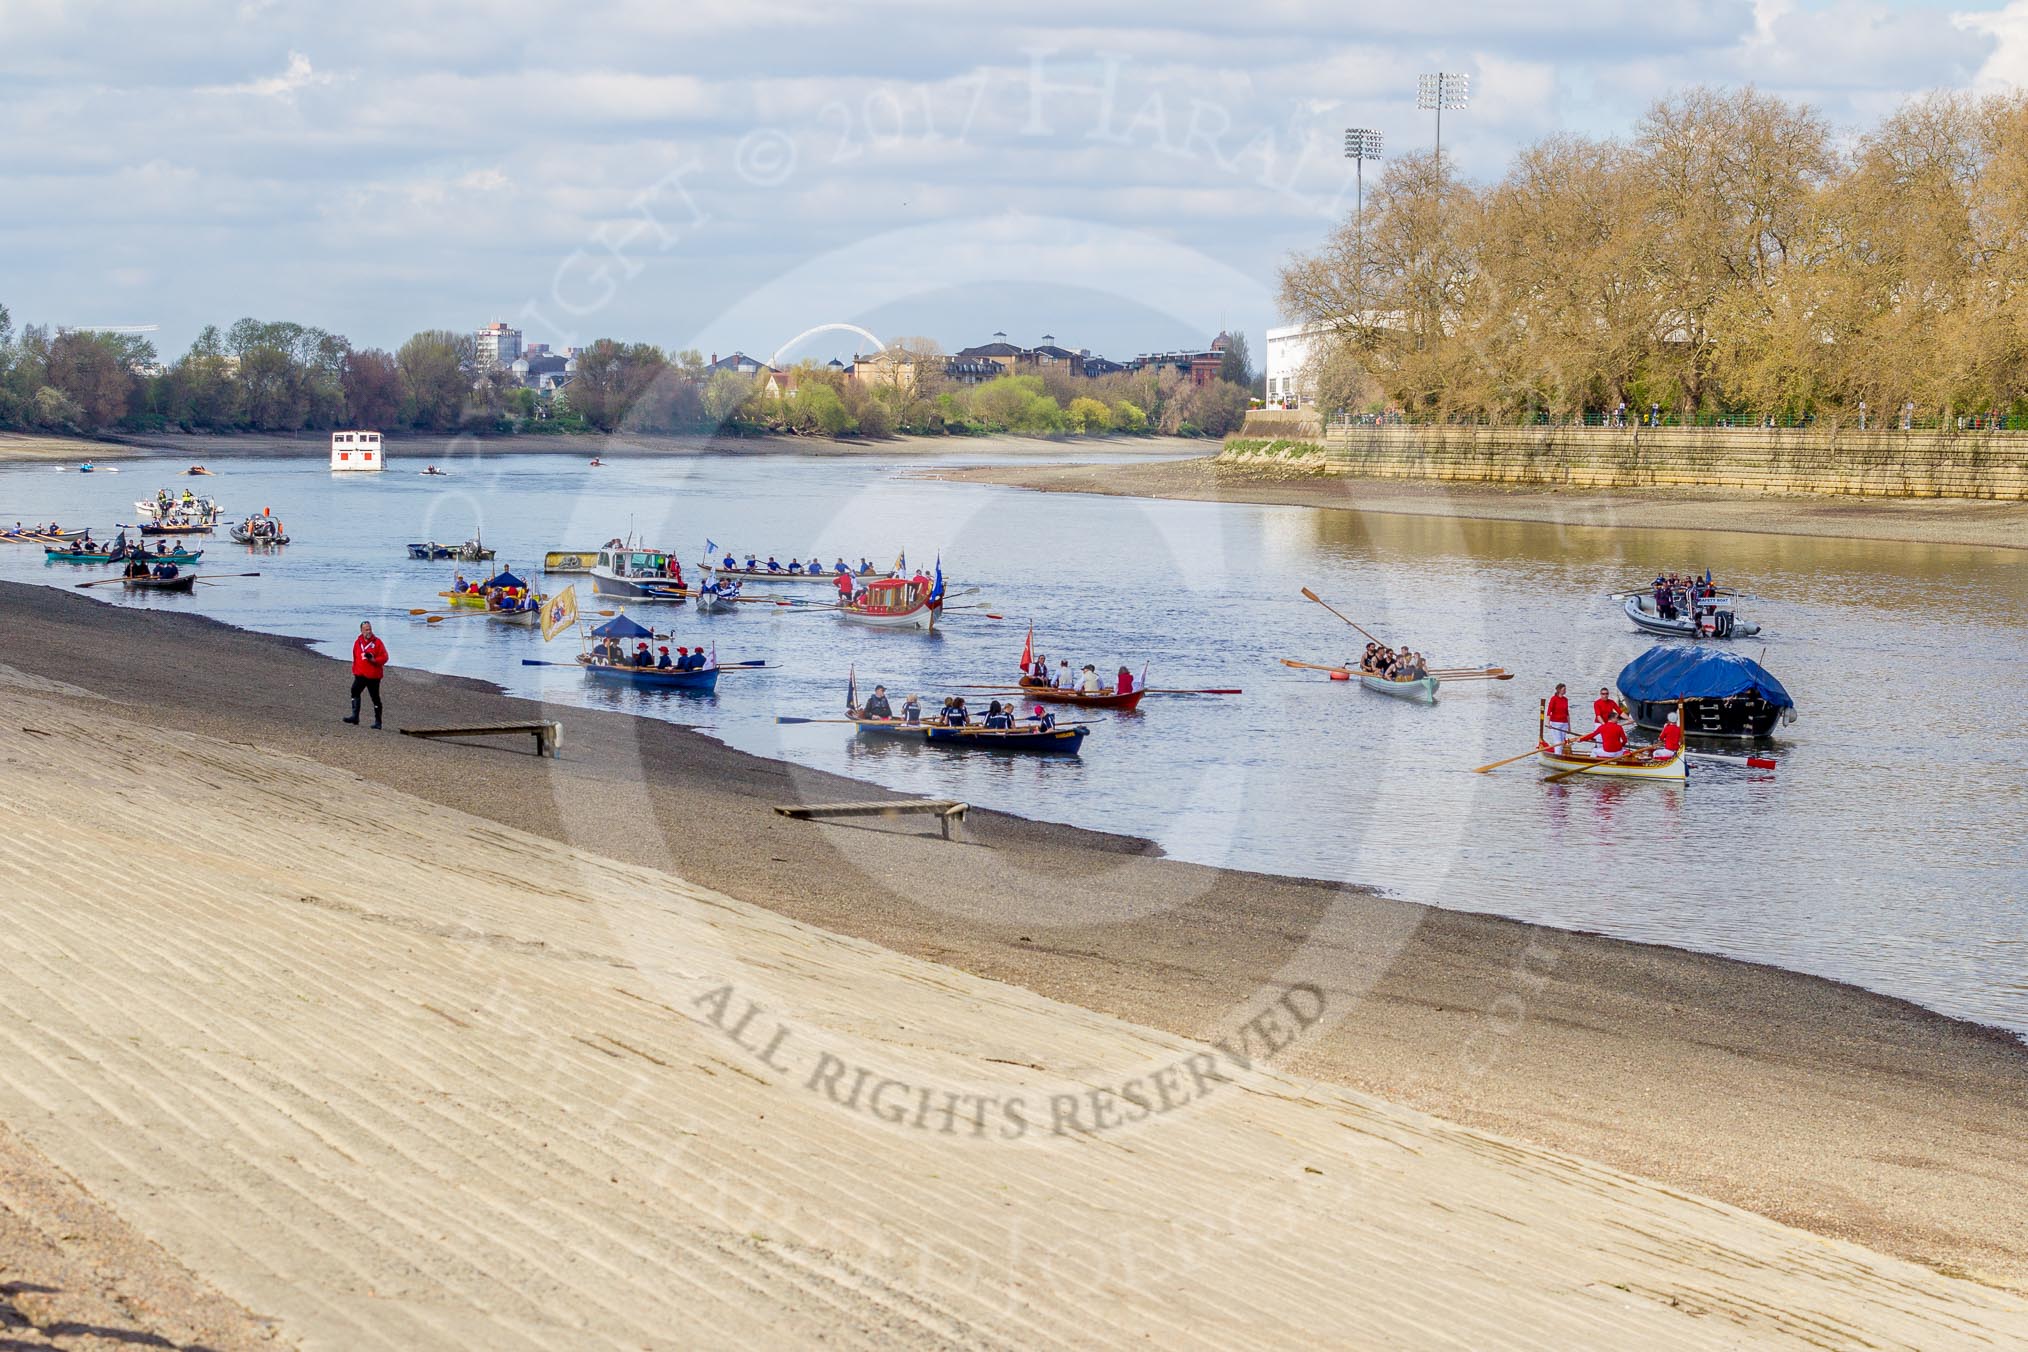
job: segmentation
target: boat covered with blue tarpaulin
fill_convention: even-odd
[[[1656,646],[1631,662],[1619,673],[1617,684],[1639,726],[1659,729],[1681,703],[1686,733],[1704,737],[1759,738],[1770,736],[1777,725],[1792,722],[1796,716],[1795,701],[1779,680],[1754,661],[1729,651],[1704,647]]]

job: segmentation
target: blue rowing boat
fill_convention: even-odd
[[[586,675],[605,682],[639,687],[674,689],[704,692],[713,692],[720,670],[716,665],[687,671],[670,668],[642,667],[595,662],[587,657],[579,659]]]

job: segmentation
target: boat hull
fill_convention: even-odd
[[[683,584],[673,579],[641,578],[618,576],[606,571],[595,569],[591,575],[594,595],[619,599],[679,604],[688,599],[688,593]]]
[[[1725,639],[1757,636],[1761,628],[1758,623],[1737,619],[1729,610],[1721,613],[1730,617],[1729,624],[1721,625],[1722,632],[1704,632],[1688,618],[1665,619],[1652,611],[1652,599],[1643,595],[1626,597],[1623,608],[1627,616],[1637,629],[1654,635],[1693,639]]]
[[[1603,777],[1665,781],[1682,783],[1688,779],[1687,759],[1679,753],[1665,762],[1657,763],[1643,759],[1620,764],[1607,764],[1596,758],[1578,755],[1559,754],[1545,745],[1537,753],[1538,764],[1547,771],[1555,772],[1584,771],[1584,777]]]
[[[534,625],[540,616],[541,606],[535,608],[510,610],[494,608],[489,608],[487,614],[489,619],[503,624],[526,627]]]
[[[1070,690],[1061,690],[1050,687],[1025,685],[1014,689],[1013,694],[1016,700],[1032,700],[1045,703],[1127,711],[1135,709],[1146,694],[1146,690],[1135,690],[1123,695],[1115,692],[1092,695]]]
[[[215,530],[213,524],[185,523],[171,524],[145,523],[138,527],[139,533],[144,536],[176,536],[210,534]]]
[[[47,562],[86,564],[107,564],[125,561],[130,555],[116,555],[109,553],[81,553],[73,551],[53,550],[45,549],[45,557]],[[202,556],[203,550],[191,551],[179,549],[165,554],[144,553],[140,556],[151,564],[159,562],[186,565],[196,563]]]
[[[124,586],[128,589],[164,592],[192,592],[197,578],[196,574],[187,574],[175,578],[165,579],[135,577],[122,579]]]
[[[843,621],[867,627],[922,631],[932,631],[942,604],[920,604],[909,611],[891,613],[873,612],[840,605],[834,609]]]
[[[1746,741],[1767,740],[1784,721],[1793,721],[1793,710],[1780,708],[1754,696],[1737,696],[1724,699],[1686,699],[1681,701],[1686,734],[1694,737]],[[1641,728],[1658,731],[1678,708],[1678,701],[1629,701],[1629,709],[1634,722]]]
[[[1432,705],[1436,702],[1439,683],[1436,677],[1425,677],[1414,680],[1400,681],[1364,674],[1357,678],[1363,688],[1398,699]]]
[[[919,743],[945,749],[980,750],[1008,753],[1076,755],[1089,729],[1082,727],[1061,727],[1044,730],[1021,729],[1007,730],[987,729],[975,726],[949,727],[927,724],[908,724],[891,721],[854,719],[859,735]]]
[[[641,668],[582,662],[582,667],[588,677],[607,684],[707,692],[714,691],[720,669],[714,666],[690,671],[655,668]]]
[[[697,565],[700,573],[745,582],[818,584],[836,587],[836,572],[793,573],[766,570],[726,569],[703,563]],[[892,573],[881,572],[873,574],[850,574],[859,582],[873,582],[893,577]]]

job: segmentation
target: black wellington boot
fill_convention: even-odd
[[[360,701],[355,697],[351,702],[351,713],[342,720],[349,724],[358,724],[360,720]]]

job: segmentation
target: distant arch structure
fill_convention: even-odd
[[[841,321],[821,324],[806,330],[779,346],[771,356],[768,364],[777,368],[781,367],[783,355],[795,349],[805,342],[819,335],[829,332],[847,332],[862,337],[873,345],[874,352],[886,351],[886,344],[869,330],[857,325]]]

